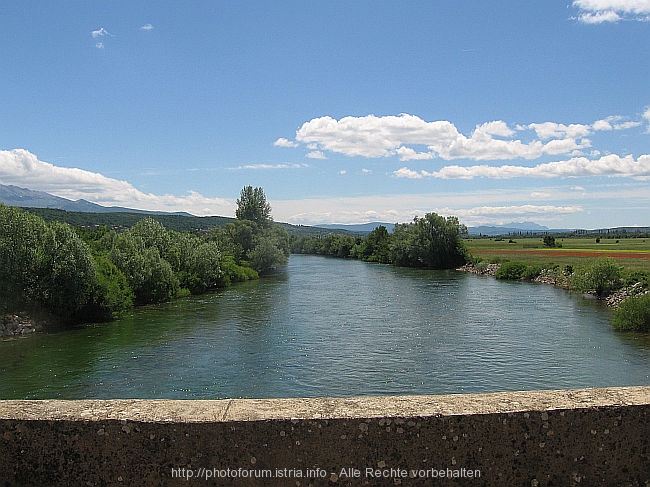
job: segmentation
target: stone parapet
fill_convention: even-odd
[[[183,400],[79,400],[0,401],[0,477],[5,485],[230,485],[234,486],[381,485],[509,485],[535,486],[554,485],[650,485],[650,387],[619,387],[602,389],[512,392],[461,395],[280,399]]]

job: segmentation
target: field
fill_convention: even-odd
[[[588,260],[600,257],[609,257],[613,258],[626,269],[631,271],[640,270],[650,271],[650,238],[629,238],[613,239],[603,238],[597,243],[595,238],[557,238],[556,243],[559,247],[553,248],[545,247],[542,238],[512,238],[506,237],[502,239],[496,238],[471,238],[465,240],[466,247],[474,257],[479,257],[488,262],[520,261],[545,267],[556,265],[563,266],[567,265],[578,266]]]

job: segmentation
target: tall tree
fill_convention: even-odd
[[[261,226],[267,226],[272,223],[271,210],[271,206],[267,201],[263,189],[259,187],[246,186],[241,190],[240,197],[236,202],[237,203],[236,218],[243,220],[249,220],[255,222]]]

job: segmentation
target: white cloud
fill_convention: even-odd
[[[514,138],[516,132],[506,122],[497,120],[477,125],[469,136],[462,134],[451,122],[442,120],[428,122],[414,115],[402,114],[398,116],[381,116],[370,115],[359,117],[345,117],[338,120],[328,116],[316,118],[304,123],[296,133],[295,142],[282,137],[275,142],[276,146],[293,147],[303,143],[311,152],[308,157],[328,151],[345,155],[375,158],[397,156],[403,161],[439,158],[447,160],[464,158],[473,160],[534,159],[546,154],[552,155],[567,154],[590,147],[590,140],[584,137],[593,131],[592,126],[579,124],[566,125],[552,122],[516,126],[518,132],[531,130],[538,138],[527,142]]]
[[[39,160],[35,155],[24,149],[0,150],[0,183],[14,185],[34,190],[45,191],[54,195],[74,200],[85,199],[106,206],[124,206],[138,209],[162,211],[185,211],[198,215],[212,215],[233,216],[235,207],[234,202],[223,198],[209,198],[191,190],[186,196],[164,195],[157,195],[140,191],[128,182],[109,178],[101,174],[75,168],[64,168]]]
[[[607,22],[613,23],[617,22],[622,19],[619,14],[611,10],[606,11],[593,13],[591,12],[584,12],[579,15],[578,18],[579,21],[586,24],[599,24]]]
[[[306,154],[306,157],[313,159],[327,159],[327,158],[323,152],[319,150],[315,150],[317,151],[312,151]]]
[[[620,20],[627,20],[648,21],[650,17],[650,0],[573,0],[573,6],[579,10],[578,20],[584,23],[593,24],[597,24],[605,22],[617,22]]]
[[[619,116],[609,116],[604,119],[596,121],[591,127],[596,131],[624,130],[636,127],[641,125],[642,123],[638,121],[625,120],[625,117]]]
[[[148,23],[140,27],[140,30],[146,31],[150,31],[154,29],[154,27],[152,24]]]
[[[103,42],[97,42],[95,45],[96,48],[99,49],[104,49],[105,46]]]
[[[91,36],[94,38],[99,38],[107,36],[113,36],[103,27],[99,27],[101,28],[91,31]]]
[[[615,154],[609,154],[594,160],[583,157],[577,157],[562,161],[558,161],[540,164],[532,167],[508,165],[496,166],[481,165],[475,166],[445,166],[438,171],[430,172],[424,170],[414,171],[406,167],[401,168],[393,172],[396,177],[401,178],[421,179],[427,177],[446,179],[472,179],[478,177],[483,177],[497,179],[505,179],[523,177],[552,178],[559,177],[587,177],[596,176],[646,178],[650,177],[650,155],[645,154],[640,156],[635,160],[631,155],[623,157]]]
[[[591,129],[589,125],[575,124],[566,125],[552,122],[545,122],[543,123],[533,123],[528,125],[529,128],[535,131],[538,137],[542,139],[548,139],[569,138],[574,139],[584,137],[591,133]]]
[[[300,145],[297,143],[289,140],[285,138],[279,138],[274,142],[274,146],[281,147],[285,147],[290,148],[297,147]]]

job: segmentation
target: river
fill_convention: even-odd
[[[292,255],[287,264],[271,277],[236,285],[221,292],[138,309],[116,322],[88,325],[71,330],[0,342],[0,399],[166,398],[195,399],[297,397],[463,393],[637,385],[650,385],[650,336],[614,332],[609,324],[610,314],[600,303],[544,285],[504,281],[452,271],[426,271],[314,256]]]

